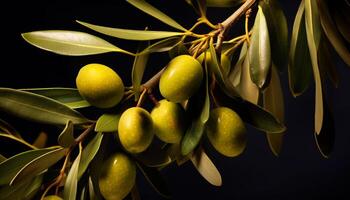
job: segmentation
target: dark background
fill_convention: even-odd
[[[350,70],[342,63],[338,61],[337,65],[341,79],[339,88],[330,93],[336,124],[336,136],[334,150],[329,159],[323,158],[318,151],[313,136],[314,90],[313,86],[303,95],[294,100],[288,89],[287,70],[282,74],[286,111],[286,124],[288,128],[280,157],[275,157],[270,151],[264,134],[248,127],[248,143],[245,152],[237,158],[227,158],[222,156],[210,149],[209,154],[222,174],[223,186],[219,188],[210,185],[199,175],[190,162],[180,167],[173,165],[163,171],[174,199],[320,199],[348,199],[350,195],[349,187],[350,153],[350,134],[348,130],[350,107],[350,97],[349,93],[350,85]],[[90,32],[124,48],[135,52],[136,42],[127,42],[95,33],[75,23],[76,19],[101,25],[126,28],[143,29],[146,25],[155,30],[168,30],[167,26],[132,7],[124,1],[105,1],[51,0],[49,1],[29,1],[12,3],[1,8],[1,71],[0,86],[17,88],[32,87],[75,87],[75,77],[81,66],[93,62],[102,63],[110,66],[116,70],[129,86],[132,57],[114,53],[82,57],[69,57],[57,55],[36,48],[28,44],[21,38],[20,33],[38,30],[53,29],[64,29]],[[153,4],[188,28],[196,20],[196,16],[189,7],[182,1],[176,1],[152,0]],[[145,181],[142,176],[138,176],[138,185],[140,189],[142,199],[162,199]],[[145,79],[150,76],[158,69],[168,62],[166,54],[158,54],[151,58],[150,65],[147,70]],[[290,30],[299,1],[280,1],[287,16]],[[210,9],[208,18],[216,23],[226,18],[233,11],[229,9]],[[239,31],[244,27],[237,25]]]

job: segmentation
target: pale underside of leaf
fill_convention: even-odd
[[[170,26],[182,31],[187,31],[186,29],[174,20],[162,12],[145,1],[143,0],[127,0],[127,2],[131,4],[137,8],[150,15],[163,22],[164,23],[169,25]]]
[[[110,43],[102,39],[87,33],[74,31],[56,30],[44,30],[42,31],[37,31],[33,32],[23,33],[22,36],[27,42],[39,48],[55,53],[63,55],[76,56],[91,55],[104,53],[111,52],[119,52],[131,55],[133,54],[113,45]]]
[[[95,131],[98,132],[114,132],[118,130],[118,125],[120,117],[120,114],[111,114],[105,113],[107,114],[104,114],[98,119],[95,127]]]
[[[284,122],[284,102],[283,93],[280,80],[277,69],[274,65],[272,65],[271,78],[269,86],[266,88],[263,94],[264,99],[263,100],[264,104],[264,108],[271,112],[280,122]],[[266,134],[270,148],[276,157],[277,156],[278,156],[281,150],[283,140],[284,132],[276,134],[272,134],[268,132],[265,132],[268,134]]]
[[[253,82],[251,79],[250,69],[250,65],[249,61],[248,56],[246,56],[242,64],[242,67],[239,84],[238,87],[239,92],[242,98],[254,104],[256,104],[258,103],[259,95],[259,89],[257,85],[253,83]]]
[[[137,30],[125,29],[108,27],[96,25],[80,21],[77,21],[78,23],[95,31],[106,35],[123,39],[130,40],[146,40],[144,41],[159,39],[171,37],[184,35],[184,33],[182,32],[177,32],[161,31],[141,30]]]
[[[139,98],[140,94],[140,89],[143,76],[144,72],[145,71],[149,56],[149,53],[144,53],[146,54],[137,55],[135,56],[133,65],[132,70],[132,83],[134,92],[135,100],[136,102]]]
[[[318,63],[317,50],[319,45],[321,34],[321,29],[319,19],[318,20],[319,15],[318,15],[316,2],[309,0],[305,0],[305,22],[306,26],[307,38],[311,59],[315,83],[316,92],[315,97],[315,131],[318,135],[321,131],[323,120],[323,104],[322,83]]]
[[[79,153],[78,156],[77,156],[72,165],[67,176],[67,178],[64,186],[63,195],[65,200],[76,200],[78,183],[78,172],[81,155],[82,151],[80,147]]]
[[[220,173],[213,163],[201,147],[199,147],[193,154],[190,158],[192,163],[198,171],[202,176],[204,178],[211,184],[215,186],[221,186],[222,184],[222,179]]]

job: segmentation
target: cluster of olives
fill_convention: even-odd
[[[166,99],[160,100],[150,113],[146,110],[140,107],[133,107],[129,108],[123,112],[120,118],[118,126],[118,137],[123,148],[128,152],[132,154],[140,153],[146,150],[150,145],[155,134],[161,140],[167,143],[180,143],[186,129],[185,110],[179,103],[183,102],[190,98],[201,86],[204,74],[202,66],[199,61],[188,55],[180,55],[171,60],[161,76],[159,83],[159,88],[161,95]],[[101,108],[109,108],[118,104],[123,97],[124,91],[124,86],[123,82],[116,72],[106,66],[99,64],[89,64],[80,69],[76,81],[76,85],[81,95],[92,105]],[[206,128],[206,133],[209,140],[216,150],[222,154],[231,157],[239,155],[245,149],[245,128],[243,123],[239,116],[231,109],[224,107],[220,107],[212,110]],[[135,182],[136,172],[135,162],[125,154],[118,152],[108,158],[102,168],[99,180],[99,185],[101,193],[105,199],[123,199],[131,190]]]

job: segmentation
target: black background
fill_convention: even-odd
[[[321,198],[334,199],[346,199],[350,197],[349,185],[350,155],[350,134],[348,130],[350,107],[350,97],[349,93],[350,85],[350,70],[342,63],[338,61],[337,65],[341,79],[339,88],[329,93],[333,101],[332,105],[336,124],[336,133],[335,148],[329,159],[323,158],[318,151],[313,136],[314,90],[313,86],[302,96],[294,99],[289,91],[286,69],[282,75],[286,112],[286,124],[288,128],[280,157],[275,157],[270,151],[264,134],[248,127],[248,143],[245,152],[237,158],[227,158],[222,156],[210,149],[209,154],[223,175],[223,186],[219,188],[210,185],[199,175],[189,162],[181,167],[171,166],[163,171],[174,199],[317,199]],[[20,33],[38,30],[55,29],[64,29],[90,32],[124,48],[135,52],[136,42],[127,42],[95,33],[75,23],[76,19],[101,25],[126,28],[143,29],[146,25],[155,30],[167,30],[167,26],[139,11],[123,1],[105,1],[51,0],[49,1],[29,1],[12,3],[1,7],[1,71],[0,86],[17,88],[32,87],[75,87],[75,77],[81,66],[93,62],[101,63],[111,66],[125,79],[126,85],[130,84],[130,74],[132,63],[132,57],[114,53],[82,57],[68,57],[58,55],[38,49],[28,44],[21,38]],[[182,1],[166,1],[155,0],[150,2],[188,28],[196,20],[196,16],[189,7]],[[168,62],[166,54],[158,54],[151,58],[150,66],[147,70],[145,79],[150,76],[158,69]],[[141,192],[142,199],[161,199],[144,180],[142,176],[138,176],[138,186]],[[280,1],[287,16],[290,30],[296,12],[299,1]],[[224,19],[233,11],[229,9],[209,9],[209,19],[216,23]],[[238,29],[242,29],[242,25],[237,25]]]

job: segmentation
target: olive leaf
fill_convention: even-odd
[[[65,200],[75,200],[77,195],[78,179],[78,172],[80,160],[81,159],[82,149],[80,145],[79,149],[79,153],[72,165],[67,176],[66,182],[65,183],[63,192],[63,196]]]
[[[240,95],[241,95],[242,98],[254,104],[257,104],[259,99],[259,94],[260,92],[258,87],[251,79],[249,57],[247,56],[245,56],[244,60],[241,67],[241,72],[239,84],[237,87]]]
[[[317,50],[319,46],[321,35],[321,30],[322,32],[321,25],[319,19],[319,15],[317,5],[315,1],[309,0],[305,0],[305,18],[306,32],[309,49],[313,71],[314,78],[315,82],[315,88],[316,92],[315,97],[315,131],[318,135],[321,131],[323,120],[323,101],[322,86],[322,82],[318,62]]]
[[[301,95],[309,87],[312,76],[312,66],[311,61],[307,39],[305,25],[305,2],[301,1],[300,5],[295,18],[293,26],[289,55],[288,73],[289,79],[289,86],[291,92],[294,97]]]
[[[135,99],[136,102],[139,99],[141,87],[141,84],[144,72],[148,61],[149,55],[149,53],[144,53],[146,54],[137,55],[135,56],[133,65],[132,70],[132,75],[131,80],[132,78],[132,83]]]
[[[141,30],[132,30],[128,29],[114,28],[96,25],[80,21],[76,21],[80,24],[97,32],[110,36],[128,40],[146,40],[144,41],[159,39],[171,37],[184,35],[184,33],[182,32],[177,32],[161,31]]]
[[[169,51],[175,47],[177,45],[178,45],[181,40],[181,38],[179,37],[169,37],[171,38],[166,38],[150,45],[144,49],[139,53],[135,54],[137,55],[150,54],[150,53],[161,52]]]
[[[0,133],[1,131],[7,134],[12,135],[18,138],[22,138],[19,132],[11,125],[7,122],[2,119],[0,119]]]
[[[188,50],[184,44],[185,43],[181,42],[179,43],[178,43],[170,49],[168,53],[169,53],[169,57],[172,59],[180,55],[184,55],[189,54]]]
[[[286,130],[286,128],[283,123],[282,123],[272,114],[258,105],[253,104],[238,97],[233,97],[229,96],[218,88],[213,89],[213,94],[215,95],[217,102],[219,106],[224,106],[230,108],[236,112],[242,119],[246,123],[251,125],[257,129],[265,132],[274,133],[280,133]]]
[[[204,178],[211,184],[215,186],[221,186],[222,184],[222,179],[220,173],[213,163],[202,148],[200,146],[193,154],[190,158],[192,163],[200,174],[201,174],[203,178]]]
[[[182,31],[187,31],[186,29],[174,20],[162,12],[145,1],[143,0],[127,0],[127,2],[144,12],[156,18],[166,24],[172,27]]]
[[[136,162],[137,165],[140,170],[145,177],[146,179],[157,193],[166,198],[170,198],[171,196],[171,195],[168,188],[166,183],[159,171],[155,168],[148,167],[142,164],[143,163]]]
[[[21,168],[17,173],[12,179],[10,182],[10,185],[15,185],[27,179],[31,179],[37,175],[50,167],[60,160],[66,153],[67,149],[62,148],[59,148],[52,150],[41,155],[35,158]]]
[[[96,132],[116,132],[118,129],[118,125],[120,117],[120,114],[110,114],[106,113],[99,117],[96,124],[95,129]]]
[[[41,123],[53,124],[58,125],[65,125],[68,120],[72,121],[75,124],[85,124],[91,121],[87,119],[78,112],[56,101],[46,97],[28,92],[7,88],[0,88],[0,110],[24,119],[35,121]]]
[[[41,95],[55,100],[60,102],[60,103],[64,104],[69,107],[74,109],[79,108],[89,107],[90,105],[79,93],[79,91],[75,88],[74,88],[73,88],[51,87],[53,88],[31,88],[21,89],[21,90]]]
[[[281,71],[282,71],[286,63],[286,59],[288,54],[288,27],[286,17],[284,13],[278,0],[265,0],[259,2],[259,6],[260,5],[266,18],[266,22],[267,22],[271,48],[272,59],[276,67]]]
[[[339,84],[339,75],[337,71],[336,67],[332,59],[331,44],[329,44],[328,38],[322,37],[322,41],[321,41],[319,46],[317,56],[318,54],[318,60],[320,68],[321,74],[325,75],[323,76],[320,77],[325,77],[326,74],[327,75],[334,87],[337,88]]]
[[[0,177],[1,177],[0,181],[0,185],[8,185],[10,182],[21,169],[30,162],[34,159],[54,150],[54,148],[47,148],[45,149],[29,150],[13,156],[0,163]]]
[[[338,31],[336,26],[330,14],[327,6],[325,1],[323,0],[317,0],[317,3],[320,14],[319,15],[321,23],[322,26],[324,31],[330,42],[331,43],[338,54],[347,65],[350,66],[350,52],[347,48],[343,39],[341,35]],[[316,7],[315,5],[315,9],[317,9]]]
[[[72,122],[71,121],[67,121],[65,128],[63,130],[60,134],[58,138],[58,144],[63,147],[70,147],[74,142],[75,144],[75,139],[73,135],[74,131],[74,126]]]
[[[0,155],[0,164],[8,158],[4,157],[1,153]]]
[[[39,48],[58,54],[72,56],[79,56],[100,54],[110,52],[118,52],[127,54],[131,55],[133,54],[120,48],[98,37],[91,35],[87,33],[74,31],[56,30],[45,30],[41,31],[37,31],[33,32],[23,33],[22,36],[27,42]]]
[[[198,144],[199,143],[204,131],[205,125],[208,119],[209,119],[210,105],[208,86],[208,75],[207,65],[205,62],[205,80],[204,84],[202,84],[202,95],[197,95],[195,96],[200,96],[203,102],[201,106],[202,106],[197,117],[196,115],[190,126],[187,130],[181,142],[181,151],[183,155],[187,155],[194,150],[194,149]],[[194,98],[194,100],[197,104],[199,99]]]
[[[237,62],[233,68],[231,68],[231,69],[228,76],[229,80],[232,84],[234,87],[238,87],[238,86],[240,83],[242,73],[243,63],[245,61],[247,52],[247,42],[244,42],[241,48],[240,54]]]
[[[19,138],[15,136],[3,133],[0,133],[0,136],[1,140],[8,139],[19,143],[31,149],[37,149],[37,147],[33,145],[32,145],[23,139],[21,138]]]
[[[23,196],[23,199],[33,199],[33,198],[40,189],[42,185],[43,181],[44,175],[39,175],[34,178],[33,179],[33,180],[29,182],[28,187],[27,187],[25,192]]]
[[[262,88],[265,86],[268,74],[270,70],[271,62],[270,38],[266,20],[261,6],[259,6],[258,12],[256,16],[253,28],[250,45],[248,51],[248,55],[250,66],[250,73],[252,81],[260,88]]]
[[[79,167],[78,172],[78,180],[80,179],[97,153],[99,149],[103,138],[103,134],[99,132],[96,135],[82,151]]]
[[[154,142],[143,152],[138,154],[135,154],[135,158],[145,165],[149,167],[162,167],[167,165],[171,163],[172,160],[171,159],[166,150],[167,149],[163,149],[161,145]]]
[[[34,178],[26,180],[23,181],[18,184],[13,186],[7,185],[0,188],[0,200],[17,199],[32,199],[35,194],[40,188],[43,179],[43,175],[39,175]]]
[[[46,145],[48,138],[48,136],[46,132],[41,131],[37,137],[34,141],[32,145],[38,148],[44,148]]]
[[[278,72],[274,64],[273,63],[271,70],[271,78],[269,86],[266,88],[263,94],[263,100],[264,108],[274,114],[274,116],[282,122],[284,121],[284,103],[283,92],[281,86],[280,78],[279,77]],[[282,145],[284,134],[283,132],[276,134],[272,134],[268,132],[266,132],[267,139],[271,150],[275,156],[278,156],[280,153]]]

